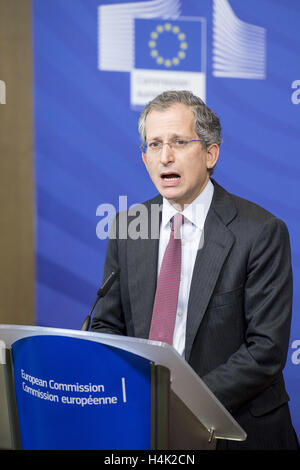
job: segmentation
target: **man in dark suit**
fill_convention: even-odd
[[[121,268],[120,277],[95,312],[92,329],[97,331],[145,338],[149,338],[153,309],[161,268],[172,228],[170,223],[177,212],[184,216],[180,232],[182,242],[180,281],[172,343],[222,403],[245,430],[248,436],[246,442],[219,441],[218,449],[297,449],[298,443],[291,421],[282,371],[286,360],[290,333],[292,294],[292,278],[289,237],[285,223],[257,205],[228,193],[210,177],[218,160],[221,141],[221,127],[218,117],[197,97],[188,92],[164,92],[147,105],[140,116],[139,129],[143,143],[143,160],[150,176],[160,195],[136,208],[135,214],[139,213],[140,237],[133,234],[132,228],[137,226],[131,213],[121,213],[116,217],[107,250],[104,279],[117,267]]]

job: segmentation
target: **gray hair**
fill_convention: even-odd
[[[191,107],[194,114],[194,121],[195,131],[205,148],[209,147],[211,144],[215,143],[220,146],[222,142],[220,120],[211,109],[207,107],[205,103],[198,97],[188,91],[183,90],[177,91],[165,91],[156,97],[145,106],[139,117],[138,128],[140,136],[143,142],[146,142],[146,118],[150,111],[155,110],[165,110],[177,103],[181,103]]]

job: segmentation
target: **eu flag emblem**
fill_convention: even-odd
[[[131,72],[131,104],[135,109],[143,106],[161,92],[172,89],[181,89],[190,90],[205,101],[206,85],[206,74],[205,70],[206,56],[206,20],[202,18],[180,18],[172,20],[159,18],[153,19],[136,18],[134,31],[135,35],[135,60],[134,67]]]
[[[145,69],[198,72],[203,72],[204,66],[203,47],[203,35],[205,26],[202,18],[189,20],[141,19],[135,19],[135,69]]]

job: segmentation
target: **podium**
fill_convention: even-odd
[[[163,450],[214,450],[218,439],[245,440],[247,435],[244,431],[184,359],[168,344],[147,340],[122,336],[72,330],[32,326],[0,325],[0,410],[0,448],[27,449],[48,449]]]

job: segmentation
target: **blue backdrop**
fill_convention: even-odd
[[[87,0],[33,0],[36,220],[36,285],[37,325],[79,328],[91,305],[101,281],[107,240],[100,238],[97,227],[105,214],[103,204],[110,204],[119,209],[119,196],[127,196],[127,206],[154,196],[155,190],[143,165],[139,150],[140,143],[137,128],[138,112],[143,103],[162,90],[170,88],[189,88],[201,95],[221,119],[224,139],[215,179],[229,191],[258,203],[286,222],[291,236],[295,292],[290,346],[285,374],[294,424],[300,437],[300,333],[299,306],[300,256],[298,240],[300,236],[299,191],[300,163],[299,157],[300,87],[299,37],[300,5],[297,0],[151,0],[138,2]]]

